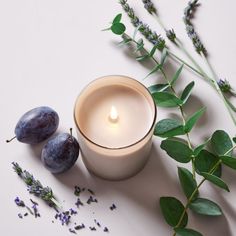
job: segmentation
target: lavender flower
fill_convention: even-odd
[[[188,6],[184,9],[184,15],[183,19],[186,26],[186,30],[187,34],[192,41],[193,45],[198,53],[203,53],[206,57],[207,55],[207,51],[203,44],[202,43],[199,37],[195,31],[194,27],[191,22],[192,17],[193,19],[193,14],[196,9],[196,8],[199,4],[198,5],[198,0],[193,0],[188,2]]]
[[[15,171],[19,176],[26,184],[28,188],[29,193],[33,194],[38,197],[39,197],[45,201],[51,206],[56,206],[54,202],[54,200],[55,198],[51,188],[47,187],[43,187],[40,181],[39,180],[35,180],[34,176],[27,171],[26,170],[22,171],[22,169],[19,165],[18,163],[13,162],[13,168]]]
[[[24,201],[20,200],[19,197],[16,197],[14,201],[15,201],[16,205],[21,207],[25,207],[25,205]]]
[[[149,0],[142,0],[142,1],[144,4],[145,9],[151,14],[154,14],[152,13],[156,14],[157,11],[156,8],[155,8],[153,3]]]
[[[175,42],[176,36],[176,35],[173,29],[168,30],[166,31],[166,35],[169,40],[173,42]]]
[[[131,23],[137,28],[138,26],[138,30],[143,34],[145,38],[149,40],[152,44],[157,45],[157,47],[161,52],[165,47],[165,40],[159,35],[154,31],[151,30],[149,26],[141,21],[140,20],[135,14],[134,10],[129,5],[127,2],[127,0],[121,0],[119,1],[124,10],[127,14],[131,20]]]
[[[223,80],[221,79],[217,82],[222,92],[230,92],[231,88],[231,87],[228,81],[225,79]]]
[[[71,216],[69,211],[65,211],[65,212],[56,213],[55,218],[55,219],[59,219],[60,220],[62,225],[68,225],[70,222]]]

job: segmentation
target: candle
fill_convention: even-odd
[[[148,158],[151,148],[153,131],[156,118],[156,106],[149,92],[142,84],[135,80],[124,76],[105,76],[94,81],[85,88],[78,97],[75,104],[74,113],[74,117],[83,160],[87,169],[96,175],[106,179],[115,180],[123,179],[131,176],[137,173],[145,164]]]

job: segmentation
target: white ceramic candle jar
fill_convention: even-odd
[[[152,138],[156,117],[156,107],[152,97],[148,90],[140,82],[125,76],[114,75],[112,76],[106,76],[98,79],[89,84],[81,93],[77,98],[74,109],[74,117],[83,160],[87,169],[96,175],[109,180],[120,180],[132,176],[143,168],[149,156],[152,144]]]

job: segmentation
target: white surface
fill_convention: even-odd
[[[170,227],[166,225],[161,215],[158,203],[159,197],[168,195],[175,196],[185,201],[178,182],[176,170],[177,163],[169,158],[159,147],[160,139],[155,137],[152,155],[144,170],[134,177],[126,181],[118,182],[110,182],[102,180],[90,175],[79,160],[74,168],[68,173],[55,177],[42,167],[40,160],[40,146],[31,147],[17,142],[6,144],[5,139],[13,135],[15,125],[18,119],[25,111],[40,105],[47,105],[53,107],[60,115],[60,130],[67,131],[73,124],[72,110],[75,99],[84,86],[95,78],[110,74],[123,74],[142,80],[150,69],[134,61],[127,47],[122,49],[115,45],[120,39],[108,32],[101,32],[121,9],[116,0],[89,1],[67,0],[10,0],[6,1],[0,0],[0,28],[1,32],[0,43],[0,76],[1,82],[0,91],[1,119],[1,154],[0,177],[1,184],[0,205],[0,234],[9,236],[20,235],[30,236],[49,235],[71,235],[66,227],[62,227],[57,223],[51,224],[54,213],[39,200],[42,217],[38,219],[29,216],[23,220],[18,219],[17,213],[22,211],[16,207],[13,201],[17,195],[28,203],[30,198],[24,185],[11,170],[11,161],[17,161],[26,169],[31,171],[45,185],[51,186],[58,197],[68,207],[73,206],[75,199],[73,195],[73,186],[77,184],[90,187],[96,191],[100,204],[85,208],[81,211],[79,219],[85,223],[92,223],[94,218],[92,214],[93,210],[97,219],[109,227],[111,236],[126,235],[144,236],[161,235],[167,236],[172,234]],[[195,24],[198,31],[210,53],[210,59],[221,77],[229,79],[236,87],[235,76],[236,72],[235,59],[236,52],[235,35],[235,1],[231,0],[222,1],[218,0],[208,0],[202,5],[196,15]],[[224,129],[234,136],[235,129],[221,101],[214,91],[205,82],[185,70],[181,77],[183,85],[191,80],[195,80],[196,84],[190,104],[187,108],[187,114],[191,113],[200,106],[207,106],[207,112],[192,134],[193,143],[196,144],[217,129]],[[235,172],[225,168],[223,177],[230,186],[231,192],[226,193],[205,183],[203,189],[202,196],[209,196],[221,205],[224,212],[224,216],[217,218],[200,217],[190,214],[190,227],[197,229],[207,236],[235,235],[236,204],[235,199],[236,193]],[[161,17],[169,28],[173,27],[193,53],[192,46],[185,33],[182,21],[182,13],[187,1],[158,0],[157,2]],[[149,21],[152,26],[156,24],[148,14],[143,10],[141,1],[129,1],[141,16]],[[92,232],[84,229],[79,235],[105,235],[102,231]],[[158,119],[168,116],[167,112],[159,108]],[[169,74],[173,74],[177,67],[173,62],[168,68]],[[108,208],[114,201],[119,209],[111,212]],[[153,76],[149,81],[161,80],[161,76]],[[171,115],[176,110],[170,110]],[[133,29],[129,26],[130,34]],[[159,33],[159,27],[155,27]],[[197,59],[202,60],[195,54]]]

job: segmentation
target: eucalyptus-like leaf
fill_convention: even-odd
[[[187,228],[177,228],[176,230],[175,228],[176,235],[179,236],[204,236],[199,232],[198,232],[195,230]]]
[[[113,20],[112,24],[119,23],[120,23],[122,16],[121,12],[120,14],[117,14],[115,18]]]
[[[193,80],[192,82],[191,82],[187,85],[183,91],[181,97],[181,99],[183,102],[184,105],[187,101],[190,95],[195,83],[194,82]]]
[[[206,150],[202,150],[195,158],[194,164],[197,172],[199,174],[201,174],[201,172],[206,172],[208,173],[215,165],[219,160],[219,157],[218,157]],[[213,174],[219,177],[221,176],[221,165],[219,165],[219,166]]]
[[[149,93],[161,92],[166,90],[171,86],[168,84],[156,84],[154,85],[153,85],[149,87],[148,86],[148,90],[151,92]]]
[[[192,154],[192,150],[184,143],[177,140],[168,139],[161,141],[161,148],[166,151],[169,156],[175,160],[181,163],[187,163],[191,160]]]
[[[164,138],[178,136],[176,135],[181,135],[185,134],[184,131],[183,127],[182,122],[178,121],[179,120],[169,119],[163,119],[156,124],[154,132],[154,135],[159,136]]]
[[[211,144],[212,148],[216,154],[221,156],[222,155],[230,155],[232,154],[231,150],[228,154],[228,152],[233,146],[232,142],[229,136],[225,131],[222,130],[218,130],[214,132],[211,139]]]
[[[185,194],[188,200],[193,193],[197,187],[197,183],[192,174],[188,169],[182,167],[178,167],[178,174],[182,189]],[[194,194],[193,199],[197,198],[199,193],[198,194],[198,191]]]
[[[222,211],[220,207],[214,202],[210,200],[202,198],[196,198],[191,204],[190,202],[189,208],[196,213],[203,215],[212,216],[218,216],[222,215]]]
[[[220,178],[214,175],[204,172],[201,173],[201,174],[203,177],[217,186],[229,192],[230,191],[226,183]]]
[[[151,71],[152,72],[148,73],[147,77],[146,75],[144,79],[146,79],[146,78],[160,70],[162,67],[162,65],[161,64],[157,64]]]
[[[157,105],[157,106],[164,107],[177,107],[181,105],[182,103],[182,101],[173,94],[165,91],[163,92],[157,92],[152,94],[154,100]]]
[[[194,149],[193,154],[195,156],[199,155],[199,154],[205,147],[210,140],[209,138],[206,142],[198,146]]]
[[[124,24],[122,23],[114,23],[113,25],[112,23],[111,30],[114,34],[121,35],[125,32],[126,28]]]
[[[168,224],[173,227],[175,227],[178,223],[184,211],[184,207],[182,203],[177,199],[173,197],[161,197],[160,200],[160,205],[162,213],[167,223]],[[182,221],[179,227],[182,228],[186,226],[188,221],[188,217],[187,213],[185,213]]]
[[[173,85],[179,77],[182,71],[184,65],[180,65],[182,66],[177,70],[172,79],[170,83],[172,84],[170,85]]]
[[[236,170],[236,158],[234,158],[230,156],[220,156],[220,158],[223,164],[231,168]]]
[[[167,48],[164,48],[162,52],[160,63],[162,65],[163,65],[167,57],[168,53]]]
[[[187,120],[185,125],[185,129],[184,127],[186,133],[189,133],[192,129],[196,123],[203,114],[205,112],[206,108],[204,108],[206,107],[202,108],[196,112],[190,117]]]

